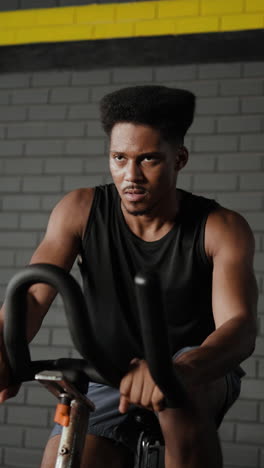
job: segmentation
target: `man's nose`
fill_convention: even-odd
[[[125,176],[126,180],[133,182],[132,181],[142,180],[143,178],[142,170],[141,169],[140,165],[133,161],[129,161],[126,166],[126,172]]]

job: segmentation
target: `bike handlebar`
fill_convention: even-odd
[[[73,344],[88,364],[88,368],[92,369],[93,380],[113,386],[118,388],[122,376],[117,368],[103,351],[94,336],[82,290],[76,280],[61,268],[51,264],[35,264],[26,267],[16,274],[8,284],[5,301],[4,339],[7,356],[15,382],[22,382],[28,380],[34,380],[34,375],[39,371],[44,370],[45,364],[53,361],[31,361],[26,331],[27,293],[29,287],[36,283],[43,283],[48,284],[56,288],[62,297],[64,303],[65,311]],[[166,405],[170,407],[181,406],[186,399],[186,393],[181,382],[175,373],[169,348],[168,335],[165,317],[163,310],[162,297],[158,277],[153,273],[141,273],[136,276],[135,283],[138,306],[140,313],[140,322],[146,360],[153,378],[166,397]]]

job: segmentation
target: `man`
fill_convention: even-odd
[[[195,97],[190,92],[158,86],[141,86],[123,89],[106,96],[101,103],[101,118],[103,126],[110,139],[110,170],[115,184],[73,191],[64,197],[52,212],[45,237],[31,259],[31,263],[53,263],[69,271],[79,254],[85,297],[100,344],[124,374],[119,391],[99,385],[92,385],[90,395],[98,409],[91,417],[82,466],[88,468],[114,467],[121,468],[131,466],[131,440],[133,427],[127,429],[129,418],[137,406],[157,413],[165,442],[165,468],[222,468],[222,458],[217,429],[225,413],[239,394],[241,371],[239,364],[253,352],[256,333],[256,311],[257,291],[252,264],[254,249],[253,236],[246,222],[240,215],[221,207],[213,201],[176,189],[177,175],[187,162],[188,152],[183,144],[185,134],[193,119]],[[153,381],[143,357],[142,344],[139,332],[133,277],[142,268],[154,269],[159,273],[163,292],[174,366],[186,387],[191,405],[176,409],[164,408],[162,393]],[[35,335],[55,295],[54,291],[48,285],[33,285],[28,294],[28,312],[30,316],[28,331],[29,341]],[[42,468],[53,468],[59,440],[59,428],[55,427],[44,454]],[[8,367],[2,346],[2,401],[13,393],[8,387]],[[126,426],[126,434],[121,433]]]

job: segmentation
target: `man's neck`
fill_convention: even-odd
[[[129,213],[121,202],[121,208],[125,221],[132,232],[138,237],[145,241],[152,242],[160,239],[168,233],[172,228],[179,212],[182,196],[182,192],[175,189],[166,200],[166,204],[160,203],[156,206],[148,213],[140,215],[136,215]]]

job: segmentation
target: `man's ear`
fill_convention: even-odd
[[[188,160],[189,154],[189,153],[186,147],[184,146],[180,146],[177,150],[176,156],[175,159],[175,169],[178,171],[182,169],[186,164]]]

